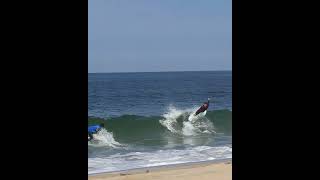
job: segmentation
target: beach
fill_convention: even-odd
[[[88,175],[88,180],[102,180],[106,179],[111,180],[141,180],[139,179],[148,180],[168,180],[166,179],[175,180],[195,180],[199,179],[204,180],[215,180],[213,179],[222,180],[232,180],[232,160],[218,161],[220,162],[212,161],[203,162],[195,163],[187,163],[176,165],[172,165],[160,166],[156,167],[144,168],[122,171],[103,173]]]

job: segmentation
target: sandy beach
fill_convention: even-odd
[[[105,173],[90,175],[88,177],[89,180],[102,180],[106,179],[111,180],[155,180],[198,180],[198,179],[205,180],[215,180],[213,179],[222,180],[232,180],[232,160],[226,160],[228,161],[216,162],[212,162],[192,163],[177,165],[159,166],[161,167],[144,168],[133,170]]]

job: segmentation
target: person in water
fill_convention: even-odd
[[[103,127],[104,129],[104,123],[99,124],[101,125],[97,125],[89,126],[88,129],[88,137],[89,135],[88,141],[92,140],[93,138],[93,134],[95,134],[99,132]]]
[[[210,99],[209,97],[207,102],[203,102],[205,103],[196,111],[195,115],[199,115],[198,114],[203,112],[207,110],[209,106],[209,103]]]

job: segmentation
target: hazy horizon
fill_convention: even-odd
[[[95,74],[102,73],[159,73],[174,72],[230,72],[228,71],[232,72],[232,70],[199,70],[197,71],[193,70],[187,71],[189,70],[184,71],[180,71],[176,70],[178,71],[129,71],[131,72],[125,71],[109,72],[88,72],[88,74],[93,74],[97,73]]]

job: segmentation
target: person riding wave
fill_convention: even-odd
[[[93,125],[88,127],[88,137],[89,135],[88,141],[91,141],[93,138],[93,134],[97,134],[103,127],[104,129],[104,123],[99,124],[101,125]]]
[[[209,99],[208,97],[208,101],[203,103],[203,105],[196,111],[195,116],[198,115],[198,114],[203,112],[207,110],[209,106],[210,97]]]

